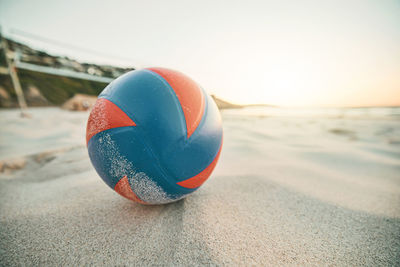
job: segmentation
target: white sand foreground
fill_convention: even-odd
[[[88,159],[84,137],[85,125],[88,113],[70,112],[55,108],[31,108],[32,119],[20,119],[16,110],[0,110],[0,161],[23,166],[19,171],[7,169],[0,173],[0,266],[32,265],[49,266],[106,265],[312,265],[392,266],[400,264],[400,117],[385,114],[369,116],[372,111],[358,112],[338,111],[320,116],[306,114],[302,116],[284,115],[264,116],[269,112],[224,111],[224,146],[219,164],[210,179],[194,194],[179,202],[160,206],[143,206],[124,199],[108,188],[95,172]]]

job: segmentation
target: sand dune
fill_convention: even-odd
[[[274,111],[254,112],[244,110],[223,112],[224,130],[224,147],[219,164],[210,179],[197,192],[183,200],[163,206],[142,206],[122,198],[106,186],[93,169],[87,155],[84,136],[87,113],[70,112],[55,108],[31,109],[32,119],[21,119],[15,110],[0,111],[0,123],[7,126],[0,129],[0,161],[25,160],[26,164],[22,168],[0,173],[0,265],[154,265],[359,265],[400,265],[400,130],[399,117],[379,113],[375,116],[350,113],[318,116],[307,114],[293,116],[284,112],[280,115]]]

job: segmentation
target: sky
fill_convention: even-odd
[[[51,53],[68,56],[83,61],[141,68],[154,66],[174,69],[183,72],[196,81],[208,92],[235,103],[262,103],[285,106],[389,106],[400,105],[400,0],[356,0],[252,1],[215,0],[189,1],[156,1],[152,0],[112,1],[0,0],[0,24],[5,35]],[[78,50],[24,37],[17,30],[85,49]]]

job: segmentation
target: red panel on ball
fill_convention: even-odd
[[[173,89],[178,98],[182,108],[185,117],[187,130],[187,137],[189,138],[196,129],[200,122],[204,113],[205,106],[205,102],[203,94],[201,90],[197,84],[192,80],[190,78],[179,72],[167,69],[161,68],[147,68],[150,70],[158,74],[165,79],[168,83]]]
[[[114,189],[117,193],[126,198],[137,202],[143,204],[147,204],[147,203],[140,199],[132,190],[128,181],[127,176],[124,176],[116,185]]]
[[[124,113],[120,108],[110,101],[103,98],[99,98],[96,102],[93,108],[89,117],[86,132],[86,138],[87,144],[92,136],[100,132],[108,129],[120,127],[131,126],[136,126],[135,122]]]

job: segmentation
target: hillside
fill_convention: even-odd
[[[18,75],[28,106],[60,105],[70,98],[79,93],[91,95],[98,95],[107,85],[107,83],[50,74],[24,69],[16,68]],[[113,79],[129,71],[134,70],[134,68],[123,68],[106,65],[99,65],[87,63],[82,63],[70,58],[52,55],[42,51],[36,50],[26,45],[16,42],[12,40],[6,39],[9,47],[9,56],[13,57],[18,51],[20,62],[25,63],[62,70],[72,71],[76,73],[87,74],[100,77],[105,77]],[[16,96],[10,76],[4,72],[0,72],[0,107],[17,107]],[[6,71],[6,62],[3,49],[0,49],[0,68]],[[38,101],[37,92],[41,97],[44,101]]]
[[[18,77],[25,95],[28,106],[59,106],[77,94],[92,95],[96,96],[106,87],[108,83],[68,77],[24,69],[17,68]],[[70,58],[51,55],[45,52],[36,50],[26,45],[11,40],[7,40],[9,45],[10,53],[19,53],[21,62],[63,70],[67,70],[96,76],[100,77],[115,78],[129,71],[134,70],[134,68],[123,68],[112,66],[99,65],[79,62]],[[17,107],[17,98],[12,83],[11,78],[8,74],[0,72],[0,107]],[[240,105],[233,104],[213,96],[214,99],[220,109],[229,108],[240,108]],[[0,50],[0,68],[6,69],[6,63],[3,50]]]
[[[28,106],[42,106],[35,103],[35,100],[29,98],[31,88],[36,88],[48,102],[48,105],[60,105],[73,96],[78,93],[81,93],[91,95],[98,95],[104,88],[108,84],[92,81],[58,76],[42,73],[25,70],[18,70],[18,74],[26,99]],[[8,75],[0,75],[0,92],[4,95],[8,95],[8,97],[0,97],[0,107],[16,107],[17,104],[15,92],[12,86],[11,80]]]

